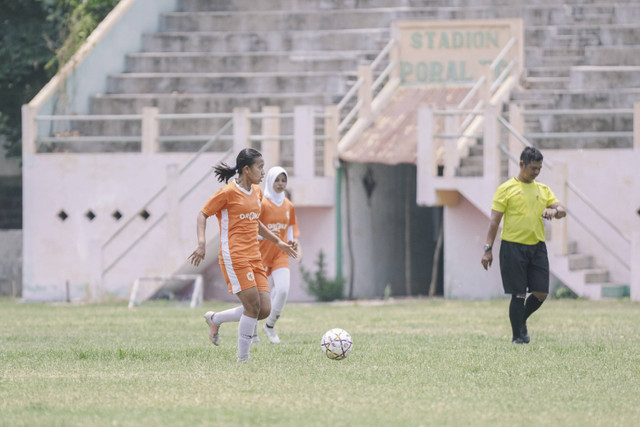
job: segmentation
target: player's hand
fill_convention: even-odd
[[[296,251],[298,260],[301,260],[302,256],[302,250],[300,245],[298,241],[297,240],[293,240],[288,242],[291,247]]]
[[[292,245],[285,242],[281,240],[277,243],[277,247],[288,255],[294,259],[298,257],[296,250],[292,247]]]
[[[193,265],[197,267],[200,263],[205,257],[205,248],[200,246],[198,246],[192,253],[188,258],[189,262]]]
[[[484,269],[487,270],[491,265],[493,260],[493,256],[491,250],[487,250],[489,251],[485,251],[482,258],[481,263]]]

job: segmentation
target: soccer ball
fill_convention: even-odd
[[[347,357],[353,346],[353,342],[349,333],[342,329],[338,328],[333,328],[324,334],[321,341],[321,346],[322,350],[329,359],[337,360],[341,360]]]

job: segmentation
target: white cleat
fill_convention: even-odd
[[[206,312],[204,316],[207,324],[210,328],[209,337],[212,343],[217,346],[219,345],[219,331],[220,325],[216,325],[213,321],[213,317],[216,313],[212,311],[208,311],[210,312]]]
[[[252,345],[255,345],[260,344],[260,337],[259,339],[258,335],[253,335],[252,340]]]
[[[280,340],[278,336],[273,327],[269,328],[266,324],[263,326],[263,330],[267,336],[270,342],[274,344],[280,344]]]

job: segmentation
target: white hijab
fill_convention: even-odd
[[[284,168],[279,166],[275,166],[270,169],[267,174],[264,195],[266,197],[273,203],[277,206],[281,206],[284,201],[285,197],[285,192],[276,193],[273,187],[275,182],[277,178],[280,174],[285,174],[288,180],[288,175]]]

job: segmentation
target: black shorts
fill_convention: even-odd
[[[504,290],[506,294],[525,294],[528,292],[538,292],[549,293],[549,281],[550,277],[547,250],[545,242],[539,242],[534,245],[527,245],[506,241],[502,241],[500,251],[500,268],[503,285]]]

